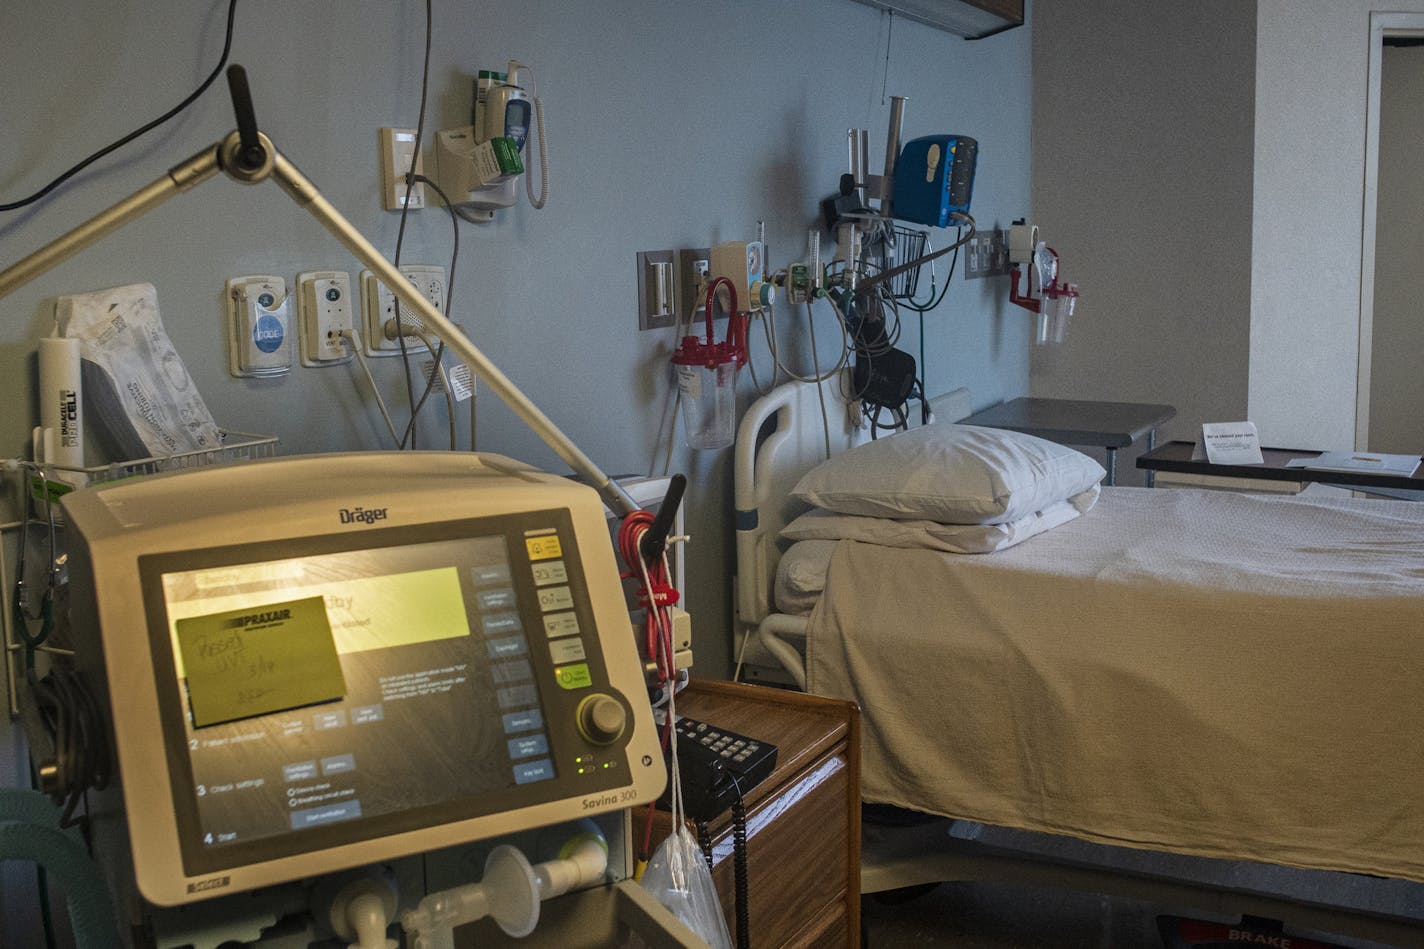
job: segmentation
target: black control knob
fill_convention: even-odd
[[[577,726],[582,736],[587,740],[595,744],[606,745],[617,741],[624,733],[628,721],[624,706],[611,696],[599,693],[588,696],[580,702],[577,711]]]

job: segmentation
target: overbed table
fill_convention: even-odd
[[[1287,462],[1297,459],[1318,457],[1322,452],[1311,450],[1262,448],[1263,464],[1214,464],[1204,459],[1193,459],[1194,441],[1171,441],[1137,458],[1136,466],[1149,472],[1164,471],[1208,476],[1241,478],[1304,484],[1318,483],[1388,494],[1413,500],[1424,498],[1424,465],[1409,476],[1386,475],[1367,472],[1350,472],[1315,470],[1301,467],[1288,467]]]
[[[1018,431],[1062,444],[1101,447],[1106,450],[1107,485],[1116,485],[1116,450],[1130,445],[1145,437],[1149,453],[1155,447],[1156,428],[1175,416],[1177,410],[1171,405],[1109,402],[1022,397],[1001,403],[962,419],[962,423]],[[1145,481],[1149,487],[1153,485],[1154,472],[1148,468]]]

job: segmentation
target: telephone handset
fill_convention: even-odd
[[[679,716],[676,725],[684,811],[695,820],[710,821],[729,809],[739,796],[744,796],[769,776],[776,766],[777,751],[776,745],[736,734],[700,721]],[[670,791],[664,794],[659,806],[668,807]]]

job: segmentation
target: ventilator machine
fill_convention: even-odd
[[[493,454],[368,452],[275,459],[120,482],[67,496],[74,642],[81,676],[109,712],[120,785],[89,799],[94,845],[126,922],[143,921],[155,946],[271,944],[284,925],[311,935],[380,933],[359,946],[384,945],[388,928],[402,923],[413,945],[446,946],[453,925],[491,916],[512,937],[533,932],[541,900],[575,887],[624,879],[628,871],[627,808],[657,799],[666,777],[601,501],[592,489]]]

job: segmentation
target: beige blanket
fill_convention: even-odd
[[[1211,492],[1120,488],[1105,490],[1095,511],[1013,549],[977,557],[842,542],[831,560],[825,595],[809,619],[808,664],[810,691],[857,700],[864,711],[863,792],[866,799],[990,823],[1151,849],[1424,879],[1424,504],[1389,501],[1316,501]]]

